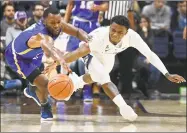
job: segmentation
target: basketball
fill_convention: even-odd
[[[73,93],[73,88],[74,86],[72,81],[67,75],[63,74],[59,74],[50,79],[50,80],[48,84],[48,91],[51,97],[52,96],[54,99],[59,100],[63,100],[68,97]]]

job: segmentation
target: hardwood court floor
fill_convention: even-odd
[[[4,132],[90,132],[152,132],[186,132],[186,104],[181,104],[176,100],[151,100],[141,101],[142,103],[149,113],[144,113],[138,110],[135,110],[139,116],[135,122],[130,122],[125,120],[121,117],[117,108],[110,100],[94,99],[93,103],[85,103],[80,100],[71,99],[70,101],[66,102],[58,102],[53,105],[54,120],[50,122],[40,123],[39,107],[35,104],[33,100],[23,97],[1,97],[1,131]]]

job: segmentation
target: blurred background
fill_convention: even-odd
[[[133,2],[121,1],[104,1],[108,3],[108,9],[104,11],[93,11],[98,13],[98,16],[96,20],[97,27],[109,25],[110,19],[116,15],[127,15],[128,10],[133,14],[134,30],[139,33],[142,38],[148,45],[162,60],[170,73],[176,73],[186,78],[186,41],[184,36],[186,25],[186,11],[187,13],[186,1],[167,1],[162,0],[148,1],[139,1],[133,0]],[[41,19],[44,11],[48,7],[52,6],[59,9],[62,17],[67,22],[71,23],[75,26],[80,28],[80,25],[76,24],[72,7],[68,12],[72,12],[70,18],[64,17],[67,12],[66,8],[68,4],[68,0],[54,1],[47,0],[33,1],[24,1],[2,0],[1,5],[0,19],[1,23],[0,31],[1,31],[0,47],[1,73],[1,83],[0,88],[1,92],[1,96],[21,96],[23,90],[29,82],[18,77],[16,73],[11,70],[7,65],[4,59],[4,51],[6,46],[25,29]],[[125,99],[135,98],[142,99],[149,99],[166,98],[171,96],[176,97],[186,94],[186,84],[175,84],[168,81],[155,67],[150,64],[146,58],[142,56],[136,49],[130,48],[125,51],[116,55],[116,60],[114,68],[111,73],[111,79],[117,86]],[[75,93],[73,97],[87,101],[91,100],[95,97],[100,98],[106,98],[106,96],[99,85],[93,84]],[[71,67],[78,75],[82,75],[84,72],[84,65],[81,59],[72,63]],[[60,37],[67,41],[67,50],[71,52],[72,48],[68,49],[69,44],[72,39],[73,38],[64,34]],[[89,29],[84,30],[89,33]],[[59,45],[62,42],[58,41]],[[56,69],[59,73],[59,68]]]

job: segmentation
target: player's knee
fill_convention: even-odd
[[[111,82],[109,74],[106,74],[102,73],[104,74],[100,73],[90,73],[91,79],[95,82],[97,82],[101,84],[101,85],[105,84],[109,82]]]
[[[46,77],[42,75],[38,76],[35,80],[34,83],[37,87],[38,88],[44,89],[45,88],[46,89],[48,85],[48,81],[47,77]]]
[[[44,86],[46,89],[48,85],[48,79],[44,79],[44,83],[43,81],[42,86]]]
[[[91,62],[88,68],[89,69],[89,73],[93,81],[100,83],[101,85],[106,83],[109,82],[110,82],[110,78],[109,73],[105,70],[103,65],[95,58],[92,58]]]

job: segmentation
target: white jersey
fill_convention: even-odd
[[[127,33],[117,45],[113,45],[109,40],[109,26],[107,27],[102,27],[98,28],[90,33],[89,36],[90,34],[93,38],[89,45],[91,51],[91,55],[95,56],[109,73],[112,69],[114,64],[115,56],[116,54],[121,52],[128,48],[129,47],[133,47],[135,48],[147,58],[150,62],[152,64],[164,74],[165,74],[168,72],[167,70],[161,61],[156,54],[152,52],[148,46],[139,35],[139,34],[134,31],[131,29],[129,29]]]

